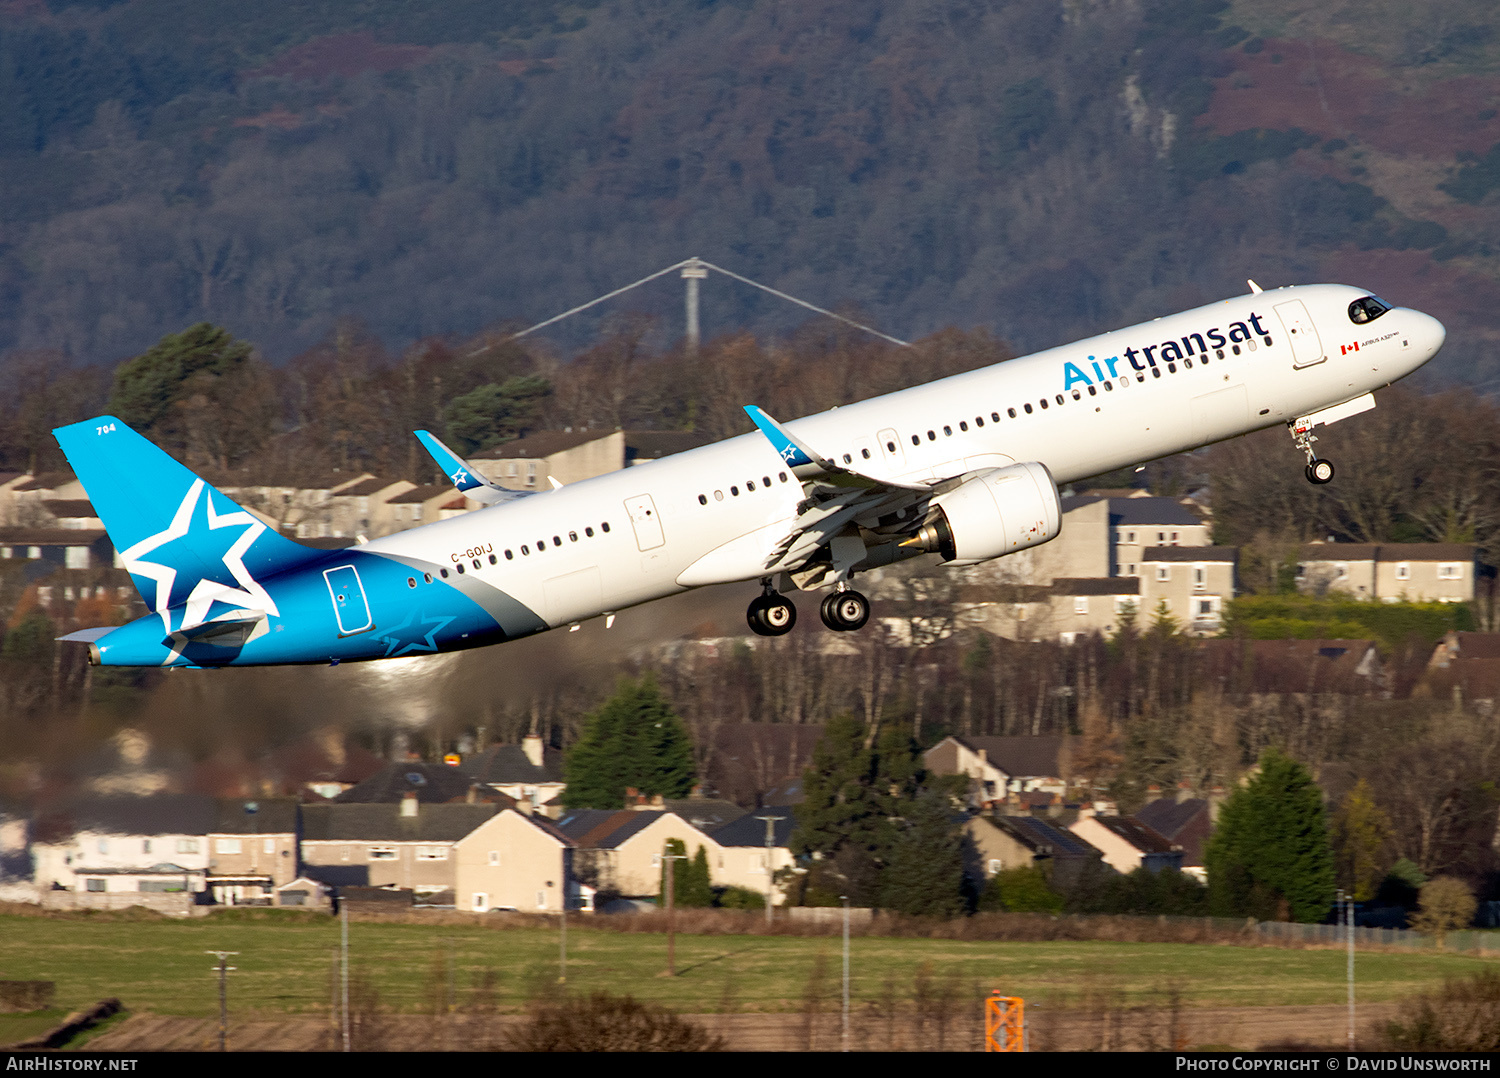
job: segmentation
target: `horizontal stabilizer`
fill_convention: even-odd
[[[64,636],[55,639],[59,642],[68,642],[91,643],[112,632],[120,626],[104,626],[77,630]]]
[[[489,481],[435,436],[426,430],[418,430],[413,433],[459,492],[485,505],[499,504],[535,492],[509,491]]]
[[[266,612],[261,610],[235,610],[210,620],[181,628],[163,639],[163,645],[180,647],[184,641],[203,643],[225,647],[240,647],[247,641],[258,625],[266,619]]]

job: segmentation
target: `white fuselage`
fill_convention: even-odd
[[[1426,363],[1441,345],[1445,331],[1434,318],[1398,307],[1363,325],[1350,320],[1348,304],[1369,293],[1342,285],[1310,285],[1250,294],[797,420],[786,427],[821,455],[878,477],[909,482],[944,478],[1025,461],[1041,462],[1060,484],[1280,424],[1390,384]],[[689,571],[732,542],[760,530],[771,542],[795,523],[804,489],[766,438],[757,432],[369,543],[365,550],[445,567],[464,563],[473,580],[503,591],[555,627],[663,597],[703,583],[750,579],[767,574],[729,558],[720,574]]]

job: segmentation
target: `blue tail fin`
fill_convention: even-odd
[[[115,417],[104,416],[57,429],[53,432],[148,607],[162,613],[192,598],[198,600],[195,621],[204,620],[211,603],[277,612],[259,580],[325,555],[280,535]]]

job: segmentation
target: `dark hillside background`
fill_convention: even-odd
[[[3,0],[0,4],[0,352],[59,350],[82,362],[115,362],[196,321],[220,323],[279,362],[327,338],[339,320],[354,319],[393,351],[420,338],[542,318],[693,254],[915,339],[945,326],[984,327],[1025,351],[1242,291],[1247,276],[1265,286],[1333,279],[1360,284],[1443,317],[1451,337],[1426,380],[1500,386],[1492,312],[1500,307],[1500,12],[1486,0],[1295,2],[1288,0],[871,0],[858,4],[748,0],[529,0],[326,0],[287,7],[208,0]],[[716,277],[704,291],[705,332],[784,333],[802,313]],[[658,316],[658,347],[680,332],[680,282],[664,280],[634,294],[629,306]],[[583,318],[553,340],[567,352],[595,339],[601,323]]]

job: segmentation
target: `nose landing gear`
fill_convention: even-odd
[[[1331,461],[1319,458],[1312,448],[1312,444],[1318,440],[1311,432],[1313,424],[1303,419],[1297,419],[1288,424],[1288,428],[1298,449],[1306,454],[1307,462],[1304,473],[1308,481],[1316,485],[1329,483],[1335,476],[1335,468]]]

